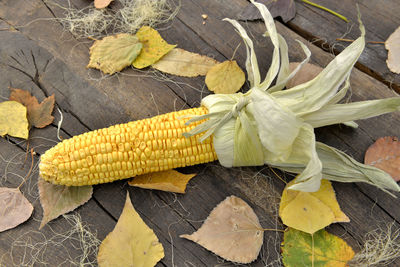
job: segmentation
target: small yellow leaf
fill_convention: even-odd
[[[249,263],[253,261],[257,258],[263,242],[263,230],[256,215],[250,206],[240,198],[233,196],[228,197],[214,208],[202,226],[195,232],[190,235],[181,235],[180,237],[185,238],[197,243],[221,257],[232,262],[243,263]]]
[[[153,266],[164,257],[164,250],[162,245],[158,240],[152,229],[148,227],[135,210],[130,200],[129,193],[127,193],[125,205],[121,215],[113,231],[109,233],[100,245],[97,260],[100,267],[123,266]]]
[[[169,170],[165,171],[146,174],[137,176],[128,182],[129,185],[147,189],[153,189],[171,192],[181,193],[185,193],[186,186],[190,179],[197,175],[195,174],[183,174],[177,171],[173,170]]]
[[[180,76],[189,77],[195,77],[201,75],[206,75],[211,68],[219,62],[209,57],[194,53],[189,52],[185,50],[178,48],[174,48],[157,62],[151,66],[162,72]]]
[[[245,75],[244,73],[235,61],[228,60],[218,64],[211,68],[207,74],[205,80],[205,82],[209,90],[214,92],[218,94],[231,94],[237,92],[241,88],[245,81]]]
[[[143,49],[136,59],[133,61],[132,65],[136,68],[141,69],[150,66],[156,62],[162,57],[172,50],[176,45],[171,45],[166,42],[160,35],[156,30],[148,26],[143,26],[137,31],[136,36],[143,45]]]
[[[15,101],[7,101],[0,103],[0,136],[3,136],[7,134],[15,137],[27,139],[29,134],[27,115],[27,108],[23,105]]]
[[[329,233],[325,230],[321,230],[312,235],[290,228],[284,232],[284,241],[282,244],[282,259],[284,266],[288,267],[307,266],[332,267],[343,267],[348,266],[346,263],[354,257],[354,251],[345,241],[338,237]]]
[[[129,34],[124,34],[124,33],[106,37],[101,40],[96,40],[90,49],[90,61],[87,67],[99,69],[105,73],[112,74],[119,71],[132,64],[142,49],[142,45],[136,36]]]
[[[286,189],[293,184],[294,180],[289,183],[288,184],[283,191],[280,205],[279,214],[284,224],[295,229],[311,234],[335,222],[349,222],[349,218],[342,212],[336,199],[335,193],[331,184],[328,180],[323,179],[319,191],[310,193]]]

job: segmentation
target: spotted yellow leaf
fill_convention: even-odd
[[[209,90],[214,92],[218,94],[231,94],[237,92],[241,88],[245,81],[245,75],[241,68],[237,65],[236,61],[229,60],[218,64],[211,68],[206,75],[205,82]]]
[[[160,35],[156,30],[148,26],[143,26],[137,31],[136,36],[141,43],[143,44],[143,48],[141,52],[138,56],[133,62],[132,65],[136,68],[141,69],[150,66],[156,62],[174,48],[177,45],[171,45],[166,42]]]
[[[133,35],[124,33],[111,36],[107,36],[101,40],[96,40],[90,49],[90,59],[89,63],[87,67],[91,68],[95,68],[100,70],[107,74],[112,74],[119,71],[132,64],[132,63],[138,55],[142,49],[142,45],[139,41],[137,37]]]
[[[153,230],[149,228],[141,218],[134,208],[130,200],[129,194],[128,192],[126,199],[125,205],[121,215],[113,231],[107,235],[100,245],[97,259],[99,267],[118,266],[155,266],[164,256],[164,250],[162,245],[159,241]]]
[[[190,179],[197,175],[195,174],[183,174],[177,171],[173,170],[166,170],[168,171],[157,172],[145,174],[137,176],[128,182],[129,185],[147,189],[153,189],[171,192],[180,193],[185,193],[186,186]]]
[[[294,180],[286,186],[282,194],[280,205],[279,214],[284,224],[292,228],[311,234],[335,222],[349,222],[349,218],[341,211],[338,202],[337,202],[334,190],[331,184],[328,180],[323,179],[320,188],[317,192],[305,192],[287,189],[294,183]]]
[[[13,101],[6,101],[1,103],[0,104],[0,136],[3,136],[7,134],[11,136],[16,137],[27,139],[29,134],[27,114],[27,108],[19,102]]]
[[[328,267],[343,267],[348,266],[346,263],[354,257],[354,251],[344,240],[323,230],[318,231],[312,235],[304,232],[289,228],[284,232],[284,241],[282,244],[282,259],[284,266],[289,267],[309,266]]]

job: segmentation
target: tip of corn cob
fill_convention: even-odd
[[[183,119],[179,118],[186,115],[203,115],[208,112],[206,108],[202,107],[168,113],[151,118],[117,125],[106,128],[85,133],[63,141],[47,151],[42,155],[39,165],[39,174],[44,180],[56,184],[71,186],[80,186],[111,182],[116,180],[129,178],[141,174],[160,171],[208,162],[216,160],[217,156],[214,150],[211,138],[207,138],[204,142],[200,143],[197,135],[186,139],[182,134],[189,131],[203,121],[199,121],[188,126],[184,124],[189,118]]]

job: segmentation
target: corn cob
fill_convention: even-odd
[[[200,143],[197,136],[186,138],[181,134],[189,131],[202,122],[193,123],[189,126],[185,125],[186,119],[179,118],[186,115],[203,115],[208,112],[205,107],[201,107],[168,113],[151,118],[135,121],[85,133],[63,141],[47,151],[41,157],[39,168],[39,173],[42,178],[51,183],[70,186],[78,186],[105,183],[136,176],[142,174],[209,162],[217,159],[211,137]]]

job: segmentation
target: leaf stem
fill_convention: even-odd
[[[332,10],[320,5],[315,3],[308,0],[303,0],[301,1],[305,3],[321,9],[330,13],[338,17],[346,22],[349,22],[349,20],[344,16]]]
[[[19,190],[22,185],[26,182],[30,175],[32,171],[34,163],[34,157],[35,153],[32,147],[30,151],[31,153],[31,158],[32,158],[31,162],[31,166],[29,170],[27,175],[26,175],[24,179],[21,183],[17,188]]]
[[[354,42],[354,40],[353,39],[337,38],[336,37],[336,41],[352,42]],[[385,44],[385,42],[379,41],[367,41],[367,43],[376,44]]]

